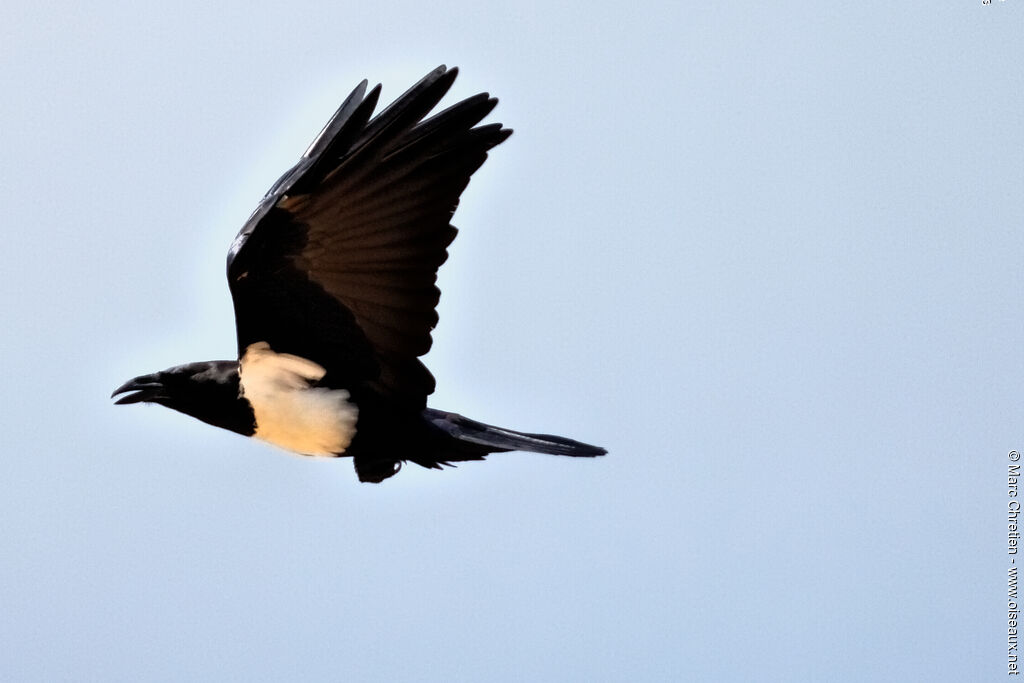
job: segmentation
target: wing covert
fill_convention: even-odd
[[[437,68],[371,120],[380,86],[365,95],[365,81],[352,92],[296,165],[276,183],[236,238],[228,256],[228,277],[234,301],[240,353],[252,342],[267,341],[274,350],[298,354],[324,365],[334,382],[367,383],[395,400],[422,407],[435,382],[418,358],[431,348],[431,332],[438,320],[435,308],[440,295],[436,285],[437,272],[457,231],[449,222],[472,175],[486,159],[488,150],[512,134],[498,124],[476,126],[498,102],[484,93],[462,101],[424,120],[451,86],[458,69]]]

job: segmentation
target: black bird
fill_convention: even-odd
[[[403,460],[436,469],[454,462],[480,460],[489,453],[516,450],[581,457],[603,456],[606,450],[563,437],[515,432],[428,407],[425,400],[435,387],[435,380],[419,359],[431,348],[431,332],[438,320],[436,274],[457,231],[449,222],[471,175],[483,164],[489,151],[513,133],[498,123],[477,126],[498,102],[483,92],[425,119],[452,85],[458,70],[440,66],[371,119],[380,94],[380,84],[367,93],[365,80],[351,93],[296,164],[272,186],[232,243],[227,258],[227,274],[235,311],[239,359],[191,363],[129,380],[111,395],[125,394],[115,403],[155,402],[221,428],[265,440],[290,451],[313,456],[352,456],[360,481],[379,482],[397,473]]]

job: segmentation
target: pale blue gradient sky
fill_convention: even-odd
[[[0,12],[0,180],[6,200],[0,258],[3,376],[0,421],[0,678],[7,680],[343,680],[347,681],[968,680],[1005,675],[1005,470],[1007,450],[1024,447],[1024,200],[1024,0],[977,2],[744,3],[295,3],[279,5],[184,3],[153,10],[130,3],[8,3]],[[462,67],[451,99],[487,89],[502,100],[492,118],[516,129],[471,183],[455,221],[462,231],[441,274],[441,319],[427,363],[439,379],[432,405],[515,428],[560,433],[609,447],[609,457],[592,462],[513,453],[438,474],[411,466],[382,486],[358,485],[349,461],[304,461],[159,408],[114,408],[108,392],[134,374],[234,353],[233,323],[223,269],[226,247],[263,192],[302,151],[347,92],[363,77],[382,82],[387,102],[441,62]]]

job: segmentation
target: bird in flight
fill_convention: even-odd
[[[487,454],[515,450],[579,457],[600,456],[606,450],[559,436],[524,433],[493,426],[426,406],[436,382],[419,358],[430,350],[439,295],[435,277],[457,232],[450,221],[471,176],[484,162],[489,151],[513,133],[498,123],[477,125],[498,103],[486,93],[475,95],[425,119],[453,84],[458,69],[439,66],[374,117],[381,85],[367,91],[367,80],[356,87],[298,161],[272,186],[229,247],[227,275],[235,313],[239,359],[196,362],[137,377],[116,388],[117,404],[158,403],[213,425],[307,456],[351,456],[360,481],[379,482],[397,473],[405,461],[435,469],[458,462],[484,459]]]

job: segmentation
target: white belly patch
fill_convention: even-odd
[[[258,342],[248,346],[240,361],[240,393],[251,404],[255,417],[256,430],[254,436],[287,450],[306,455],[319,456],[335,456],[345,451],[355,434],[359,409],[349,401],[350,395],[346,390],[309,386],[323,377],[326,371],[319,364],[299,356],[274,352],[266,342]]]

